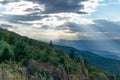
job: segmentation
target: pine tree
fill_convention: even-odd
[[[2,33],[0,31],[0,42],[2,39]]]
[[[71,50],[70,54],[69,55],[73,60],[75,57],[74,50]]]
[[[52,47],[53,47],[53,43],[54,42],[50,41],[49,46]]]
[[[8,48],[4,48],[3,51],[2,56],[1,54],[1,59],[2,61],[9,60],[10,60],[11,56],[12,56],[9,51]]]

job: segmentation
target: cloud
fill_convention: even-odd
[[[41,19],[49,16],[37,16],[36,14],[38,13],[28,14],[28,15],[4,15],[0,17],[2,19],[5,19],[6,21],[14,23],[27,24],[27,23],[24,23],[25,21],[35,21],[35,20],[41,20]],[[23,22],[23,23],[22,23]]]
[[[0,3],[0,7],[1,11],[0,13],[2,14],[11,15],[23,15],[30,14],[34,12],[35,12],[35,13],[39,11],[39,13],[41,9],[38,7],[41,7],[37,4],[33,4],[32,2],[26,1],[20,1],[16,2],[15,0],[11,1],[7,1],[7,4]],[[32,11],[24,11],[28,9],[35,9],[34,11],[30,10]]]
[[[81,29],[80,30],[81,26],[81,25],[75,23],[69,22],[66,23],[62,25],[57,27],[59,28],[56,29],[61,30],[68,30],[69,32],[69,33],[82,32],[84,31]]]
[[[35,3],[44,4],[45,7],[45,11],[43,13],[47,14],[52,13],[59,13],[68,12],[66,13],[70,12],[73,12],[83,14],[87,13],[80,10],[84,7],[84,5],[80,3],[88,0],[29,0]]]
[[[98,29],[96,30],[100,30],[102,32],[119,32],[120,28],[120,24],[118,22],[106,20],[105,19],[101,19],[99,20],[95,20],[93,21],[97,24],[93,25],[94,26]]]
[[[45,37],[52,35],[53,37],[58,39],[61,38],[67,39],[68,36],[70,40],[71,39],[76,39],[79,37],[77,36],[84,38],[84,35],[86,39],[86,37],[97,36],[94,34],[102,34],[102,31],[98,31],[99,28],[95,26],[98,24],[102,25],[104,24],[99,22],[101,21],[95,21],[91,19],[86,19],[84,18],[86,15],[91,13],[95,11],[96,7],[100,5],[98,2],[102,0],[5,0],[1,0],[0,3],[0,19],[5,21],[7,22],[6,25],[2,23],[2,26],[6,26],[10,28],[12,31],[17,32],[20,34],[31,37],[37,39],[41,38],[42,39],[48,39]],[[14,26],[15,27],[10,27],[10,25]],[[100,30],[101,30],[101,26],[100,25]],[[104,30],[108,31],[107,29]],[[91,29],[94,28],[94,30]],[[91,27],[93,28],[90,28]],[[32,34],[29,34],[30,33]]]
[[[5,4],[12,3],[13,2],[17,2],[21,0],[0,0],[0,3]]]
[[[0,28],[4,28],[5,29],[14,27],[12,25],[4,24],[0,24]]]
[[[89,0],[85,2],[80,3],[84,5],[84,7],[81,11],[88,13],[90,13],[95,12],[96,7],[97,7],[102,4],[98,3],[104,1],[102,0]]]
[[[68,30],[64,32],[68,33],[78,33],[78,37],[81,39],[118,39],[120,36],[120,31],[119,33],[120,29],[120,23],[117,21],[113,21],[102,19],[98,19],[100,20],[96,20],[92,21],[95,23],[89,24],[81,24],[70,22],[68,22],[60,26],[58,26],[57,30]]]
[[[104,32],[108,33],[115,32],[119,32],[120,28],[120,23],[115,21],[112,21],[103,19],[99,19],[97,20],[93,20],[93,23],[89,24],[79,24],[72,22],[68,22],[58,27],[61,29],[68,29],[73,32],[91,32],[93,31],[88,29],[91,29],[89,28],[94,29],[94,32]]]
[[[51,0],[2,0],[0,4],[0,18],[7,21],[14,23],[21,23],[26,24],[24,23],[28,24],[27,22],[40,20],[39,21],[41,25],[41,22],[44,21],[46,21],[42,23],[42,24],[47,22],[48,23],[52,23],[52,24],[54,23],[53,27],[54,25],[55,27],[56,22],[58,25],[59,20],[55,20],[59,18],[61,22],[62,20],[63,22],[70,21],[77,21],[81,20],[77,18],[81,18],[82,13],[83,14],[86,14],[86,12],[80,10],[83,10],[85,8],[85,4],[82,4],[82,2],[87,2],[88,4],[89,0],[55,0],[57,1]],[[55,22],[54,22],[51,20],[48,19],[53,19],[53,17]],[[92,3],[95,3],[93,2],[95,1],[91,2]],[[92,7],[93,4],[91,4]],[[97,1],[98,3],[98,0]]]

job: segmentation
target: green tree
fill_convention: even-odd
[[[0,42],[2,40],[2,36],[0,34]]]
[[[61,57],[59,62],[64,65],[65,65],[65,61],[63,57],[62,58]]]
[[[15,37],[14,36],[10,36],[8,40],[8,43],[12,45],[16,44],[15,43]]]
[[[70,54],[69,55],[73,60],[75,57],[74,50],[71,50]]]
[[[27,58],[27,53],[25,49],[25,43],[21,41],[17,43],[14,50],[15,54],[15,60],[18,61],[19,61],[25,58],[26,56]]]
[[[1,31],[0,33],[0,40],[4,39],[3,38],[3,35]]]
[[[52,47],[53,47],[53,43],[54,42],[50,41],[49,46]]]
[[[1,61],[9,60],[13,57],[12,56],[10,53],[8,48],[4,48],[1,56]]]

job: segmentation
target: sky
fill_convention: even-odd
[[[120,38],[120,0],[0,0],[0,27],[3,28],[13,31],[22,35],[27,36],[34,39],[41,40],[57,40],[61,39],[70,40],[117,40],[115,39],[119,40]]]

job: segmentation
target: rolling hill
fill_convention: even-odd
[[[104,57],[108,58],[117,59],[115,60],[120,60],[120,56],[119,58],[120,54],[119,55],[120,49],[119,50],[120,45],[120,40],[66,40],[62,39],[64,40],[57,40],[53,42],[58,45],[70,46],[75,48],[79,50],[82,50],[91,52]]]
[[[102,58],[99,59],[99,56],[95,55],[91,55],[90,52],[79,51],[79,53],[78,57],[75,57],[73,53],[69,54],[69,55],[65,53],[69,53],[70,47],[58,46],[64,50],[56,49],[55,49],[52,43],[50,43],[48,44],[40,41],[34,40],[24,36],[21,36],[13,32],[3,29],[0,28],[0,80],[119,80],[119,78],[101,69],[101,68],[90,65],[86,59],[96,64],[96,59],[100,60],[104,59]],[[110,61],[110,60],[105,58],[104,60],[106,60]],[[78,53],[77,49],[75,54],[78,54],[77,51]],[[83,56],[82,57],[82,58],[79,57]]]
[[[78,57],[80,57],[86,59],[90,64],[101,67],[102,69],[106,70],[111,73],[114,74],[120,75],[120,60],[117,60],[113,59],[100,56],[90,52],[86,51],[81,51],[72,47],[64,46],[56,45],[54,46],[56,49],[60,49],[63,50],[67,53],[69,54],[71,51],[72,50],[74,50],[74,54]]]

